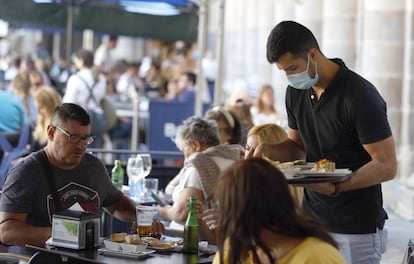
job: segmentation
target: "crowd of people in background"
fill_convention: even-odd
[[[87,50],[81,49],[74,52],[69,63],[62,56],[53,62],[44,44],[38,46],[35,54],[31,56],[11,58],[2,57],[2,68],[0,72],[2,79],[2,90],[9,92],[18,101],[13,105],[18,108],[7,107],[10,114],[17,117],[10,120],[5,117],[0,118],[0,131],[7,132],[18,132],[26,122],[31,125],[33,131],[40,131],[37,120],[41,110],[34,97],[38,90],[51,89],[56,91],[60,102],[70,102],[79,104],[92,113],[92,129],[96,139],[92,147],[100,148],[104,147],[104,134],[108,134],[110,139],[116,142],[117,138],[128,139],[131,135],[131,118],[120,117],[116,128],[109,130],[105,130],[105,120],[102,115],[103,111],[99,103],[102,98],[106,96],[117,102],[130,102],[133,93],[151,100],[162,100],[169,102],[194,103],[196,96],[196,85],[200,86],[202,102],[212,104],[213,93],[216,64],[212,51],[208,52],[202,62],[206,74],[203,80],[197,78],[196,60],[198,55],[197,44],[184,44],[179,42],[167,45],[161,50],[159,57],[144,57],[139,61],[130,61],[126,59],[116,60],[112,54],[118,43],[118,36],[111,35],[94,50]],[[269,122],[282,125],[284,117],[275,110],[275,96],[272,86],[264,84],[257,96],[257,102],[253,103],[256,96],[246,92],[234,91],[222,106],[236,116],[240,124],[242,133],[239,143],[244,146],[246,142],[248,130],[254,125]],[[12,114],[16,112],[24,112],[23,118],[20,114]],[[9,100],[8,104],[14,103]]]

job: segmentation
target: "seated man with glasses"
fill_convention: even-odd
[[[51,225],[54,212],[75,207],[80,207],[85,211],[93,212],[98,214],[101,208],[121,220],[133,222],[136,218],[135,204],[113,185],[104,164],[96,157],[86,152],[87,145],[94,143],[94,136],[90,134],[90,121],[88,113],[81,107],[75,104],[65,103],[54,109],[51,121],[47,128],[48,142],[45,148],[33,153],[17,165],[7,176],[0,199],[0,241],[5,244],[23,246],[27,244],[42,246],[51,235]],[[153,233],[158,234],[164,231],[164,227],[158,220],[153,221]]]

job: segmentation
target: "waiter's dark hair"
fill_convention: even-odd
[[[269,63],[274,63],[278,61],[280,57],[287,53],[291,53],[294,57],[301,57],[306,59],[309,49],[314,48],[320,51],[319,45],[316,39],[311,31],[306,27],[294,21],[282,21],[275,26],[272,30],[268,37],[267,44],[267,51],[266,55]]]

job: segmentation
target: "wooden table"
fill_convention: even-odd
[[[137,259],[121,257],[113,257],[104,255],[98,252],[97,249],[73,250],[69,249],[52,247],[38,247],[29,245],[25,248],[21,247],[0,245],[0,254],[6,254],[10,253],[22,256],[29,257],[36,253],[37,251],[41,251],[55,255],[69,258],[69,260],[77,260],[86,263],[105,263],[112,264],[110,263],[125,264],[133,263],[152,264],[166,264],[170,263],[172,264],[181,263],[185,264],[206,263],[212,263],[214,255],[207,256],[199,255],[189,255],[177,252],[153,253],[145,257],[146,258]],[[0,264],[5,263],[11,263],[4,261],[7,259],[0,256]],[[208,246],[212,249],[215,249],[215,246]]]

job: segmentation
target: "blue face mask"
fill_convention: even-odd
[[[309,54],[308,56],[307,68],[304,72],[288,75],[287,77],[289,84],[294,88],[301,90],[306,90],[310,89],[313,85],[317,83],[318,79],[317,65],[315,62],[315,74],[314,78],[311,78],[308,73],[310,61],[309,60]]]

